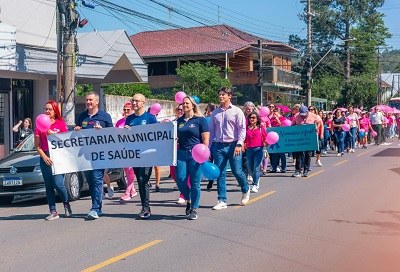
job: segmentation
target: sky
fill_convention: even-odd
[[[144,31],[151,31],[170,28],[168,24],[181,27],[188,27],[221,24],[226,24],[265,38],[286,43],[290,34],[296,34],[303,38],[307,37],[306,24],[299,19],[298,14],[302,13],[305,4],[300,0],[183,0],[109,0],[108,1],[152,17],[159,21],[153,21],[126,15],[98,6],[94,9],[89,9],[80,5],[77,9],[80,13],[82,18],[87,18],[90,22],[80,31],[84,32],[96,30],[98,31],[124,29],[130,35]],[[380,11],[385,14],[385,25],[393,36],[385,42],[392,49],[400,49],[400,21],[398,15],[400,11],[400,0],[386,0]],[[175,11],[167,8],[172,7]]]

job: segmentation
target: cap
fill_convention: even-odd
[[[299,110],[299,114],[302,116],[306,116],[308,113],[308,109],[307,107],[303,105],[304,106],[301,106]]]

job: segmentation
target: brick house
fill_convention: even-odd
[[[250,99],[260,105],[262,95],[262,103],[279,102],[290,99],[290,94],[297,94],[300,89],[300,74],[292,72],[292,57],[298,53],[296,49],[283,43],[270,40],[247,33],[227,25],[210,26],[143,32],[130,36],[132,42],[148,66],[148,80],[153,92],[171,92],[177,78],[176,69],[185,63],[197,61],[202,62],[210,62],[220,67],[224,77],[228,78],[236,89],[241,94],[237,102],[240,104]],[[262,59],[262,72],[260,77],[259,69],[260,55]]]

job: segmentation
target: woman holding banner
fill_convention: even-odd
[[[41,131],[37,128],[35,129],[34,136],[34,143],[37,151],[40,156],[40,165],[45,185],[47,199],[50,211],[50,215],[46,216],[46,220],[51,221],[59,218],[56,208],[55,195],[54,188],[62,200],[64,205],[65,217],[68,217],[72,215],[71,207],[69,203],[67,191],[64,182],[64,175],[60,174],[56,175],[52,174],[51,166],[53,162],[49,156],[49,149],[47,139],[48,134],[60,133],[68,131],[67,126],[60,113],[59,107],[55,101],[49,100],[45,105],[44,112],[50,117],[51,125],[49,131]]]
[[[178,149],[177,154],[176,179],[179,190],[183,193],[186,200],[187,200],[186,210],[187,220],[197,220],[197,210],[199,206],[200,194],[200,184],[202,172],[201,173],[200,164],[195,161],[192,156],[192,148],[199,143],[209,146],[209,128],[206,120],[202,115],[192,97],[188,96],[184,98],[182,106],[184,114],[179,118],[177,120]],[[186,184],[190,175],[190,187]]]

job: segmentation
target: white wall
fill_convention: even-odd
[[[52,48],[56,48],[56,0],[0,0],[0,19],[2,23],[16,26],[17,32],[17,43],[23,44],[27,44],[44,47]]]
[[[34,80],[33,85],[34,106],[33,109],[33,123],[36,117],[36,116],[43,113],[43,109],[45,105],[49,98],[49,81],[44,79],[45,80]]]

